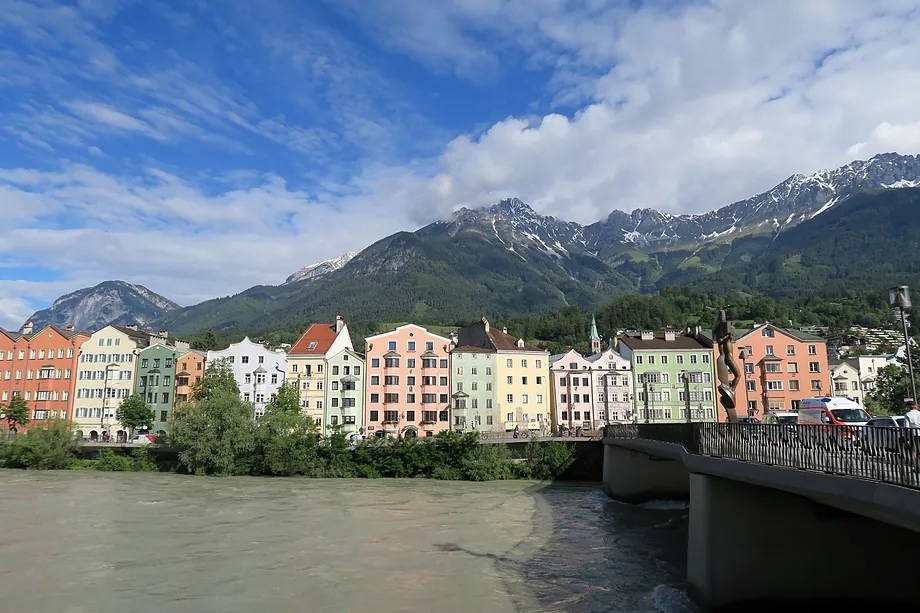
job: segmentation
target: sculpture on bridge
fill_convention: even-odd
[[[713,338],[719,349],[719,356],[716,366],[716,374],[719,382],[718,389],[719,400],[726,413],[728,423],[737,423],[738,419],[736,408],[736,400],[735,389],[741,381],[743,375],[735,360],[733,344],[733,324],[727,317],[726,308],[719,310],[713,330]]]

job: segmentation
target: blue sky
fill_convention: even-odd
[[[270,0],[266,1],[0,0],[0,225],[0,325],[17,328],[30,313],[64,292],[114,278],[140,283],[183,304],[239,291],[257,283],[277,283],[302,265],[363,248],[387,234],[445,217],[458,207],[485,205],[507,196],[519,196],[541,212],[586,223],[619,209],[651,207],[670,212],[702,212],[766,189],[795,172],[811,172],[883,151],[920,152],[920,22],[916,1],[707,2],[570,0]]]

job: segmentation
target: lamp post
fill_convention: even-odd
[[[908,331],[907,321],[905,315],[905,309],[912,307],[907,285],[893,287],[889,289],[889,302],[891,307],[898,309],[902,325],[905,342],[905,349],[911,386],[912,399],[917,401],[917,394]]]
[[[756,414],[757,410],[750,407],[750,402],[748,398],[747,375],[747,369],[746,360],[751,357],[751,353],[745,348],[743,346],[739,352],[739,358],[742,363],[742,383],[744,386],[744,396],[748,406],[746,407],[748,415],[753,417]]]
[[[687,370],[681,372],[681,377],[683,381],[684,385],[686,420],[687,424],[691,422],[691,411],[690,388],[690,376]]]

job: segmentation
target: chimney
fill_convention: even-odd
[[[342,317],[340,315],[336,315],[335,320],[335,331],[337,334],[340,333],[344,326],[344,322]]]
[[[485,333],[488,334],[490,331],[490,324],[487,318],[483,317],[481,320],[482,324],[483,324]]]
[[[456,333],[455,332],[451,332],[449,336],[450,339],[454,346],[458,346],[458,337]]]
[[[664,334],[665,341],[674,341],[675,339],[675,332],[672,330],[666,330]]]
[[[507,334],[507,327],[503,327],[502,330],[503,333],[506,334]]]
[[[74,329],[74,324],[68,324],[65,326],[65,330],[69,331],[73,331]]]
[[[649,341],[654,340],[654,333],[650,331],[643,331],[642,333],[641,331],[640,339],[643,341]]]
[[[136,323],[131,323],[133,324],[127,324],[125,327],[128,329],[136,331],[138,330],[138,327]]]
[[[158,335],[161,337],[166,338],[168,338],[168,331],[164,330],[160,330]]]
[[[22,333],[27,335],[33,333],[33,322],[31,321],[26,321],[22,328]]]

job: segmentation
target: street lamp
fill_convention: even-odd
[[[905,349],[911,386],[912,399],[916,401],[917,397],[916,384],[913,369],[907,322],[905,315],[905,309],[911,308],[911,303],[908,286],[904,285],[893,287],[889,289],[889,303],[892,308],[898,309],[902,325],[905,342]]]

